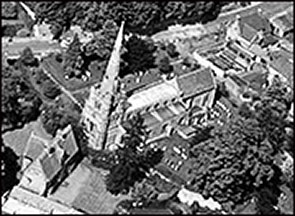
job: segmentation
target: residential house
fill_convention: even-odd
[[[19,185],[20,186],[30,191],[42,196],[47,196],[47,194],[52,193],[70,172],[74,169],[80,158],[79,149],[77,145],[76,140],[74,134],[70,125],[63,130],[59,130],[56,136],[51,143],[46,143],[39,137],[38,137],[32,133],[29,139],[25,150],[22,157],[22,165],[21,174],[22,176]]]
[[[274,29],[273,33],[282,38],[292,31],[293,31],[294,26],[293,21],[293,7],[294,6],[290,7],[286,10],[277,14],[270,18],[270,21],[274,28]]]
[[[294,73],[293,58],[290,58],[288,54],[288,53],[281,49],[277,51],[272,53],[271,56],[272,61],[270,63],[268,67],[270,74],[270,81],[276,75],[278,75],[283,81],[287,83],[290,89],[293,89],[294,79]]]
[[[27,215],[36,214],[75,214],[79,215],[83,214],[83,213],[70,207],[38,195],[20,186],[15,186],[10,193],[8,198],[2,205],[1,209],[2,213],[11,214],[29,214]]]

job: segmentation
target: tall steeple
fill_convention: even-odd
[[[91,87],[89,97],[86,101],[82,114],[82,122],[85,126],[86,133],[89,139],[89,147],[98,150],[104,148],[104,144],[106,137],[107,130],[109,122],[110,109],[112,105],[113,101],[113,97],[117,87],[116,79],[118,75],[119,71],[120,61],[120,52],[123,38],[123,34],[124,22],[122,22],[115,42],[113,50],[106,69],[106,72],[101,83],[95,85]]]

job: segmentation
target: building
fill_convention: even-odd
[[[125,109],[118,109],[111,116],[110,126],[106,143],[106,146],[120,145],[120,138],[124,133],[124,129],[120,126],[133,115],[138,114],[144,119],[144,123],[149,134],[149,138],[148,142],[162,137],[169,136],[175,129],[179,130],[181,125],[194,125],[206,121],[206,113],[213,105],[216,88],[215,81],[212,72],[209,68],[198,67],[197,69],[191,71],[189,70],[184,73],[180,71],[175,71],[175,73],[169,77],[159,75],[159,72],[153,70],[139,76],[133,75],[127,76],[121,80],[120,91],[125,96],[124,101],[125,105]]]
[[[290,7],[286,10],[280,13],[276,14],[272,17],[271,16],[270,21],[272,25],[274,28],[273,33],[274,31],[274,34],[282,38],[292,31],[293,31],[294,26],[293,25],[293,7],[294,6]]]
[[[19,184],[12,189],[7,198],[2,205],[2,209],[9,214],[27,213],[48,214],[62,214],[66,213],[77,214],[81,214],[81,212],[75,210],[68,206],[62,205],[46,197],[53,192],[75,167],[79,162],[81,158],[80,152],[75,139],[71,126],[69,125],[64,129],[58,131],[56,137],[49,142],[37,136],[32,132],[23,153],[21,157],[21,178]]]
[[[114,48],[107,66],[105,75],[102,82],[96,85],[91,87],[89,97],[86,101],[82,114],[81,122],[85,127],[85,131],[89,139],[89,147],[97,150],[105,148],[106,134],[108,129],[109,121],[110,110],[112,107],[115,92],[117,92],[117,79],[119,71],[120,59],[120,51],[122,43],[123,35],[124,22],[122,22],[121,26],[116,39],[114,46]]]
[[[22,157],[21,179],[19,185],[24,188],[41,196],[46,196],[54,191],[58,186],[64,179],[75,167],[79,161],[80,156],[79,151],[71,126],[69,125],[63,130],[59,130],[56,136],[52,141],[48,143],[32,133],[28,141]]]

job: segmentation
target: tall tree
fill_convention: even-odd
[[[152,41],[148,40],[141,39],[140,37],[134,35],[129,38],[129,39],[124,46],[126,48],[126,52],[122,55],[122,59],[127,63],[127,67],[121,70],[120,73],[121,76],[125,76],[127,74],[131,73],[135,73],[141,71],[145,72],[147,70],[155,67],[155,61],[154,52],[156,51],[156,47],[153,43]]]
[[[117,194],[126,192],[127,193],[134,184],[141,181],[146,177],[146,173],[149,172],[149,169],[159,163],[163,155],[163,152],[157,151],[139,151],[140,146],[145,142],[147,134],[146,134],[143,123],[143,120],[140,116],[136,115],[124,125],[123,125],[127,131],[127,134],[123,138],[123,142],[124,146],[115,151],[118,159],[117,163],[110,169],[110,173],[107,177],[106,182],[107,190],[113,194]]]
[[[272,155],[274,149],[267,140],[257,121],[252,119],[245,119],[238,117],[230,120],[225,125],[216,127],[212,133],[213,139],[211,143],[202,143],[195,147],[194,154],[197,160],[194,170],[196,176],[193,182],[195,187],[206,197],[212,197],[219,202],[232,208],[235,204],[240,203],[248,199],[253,192],[262,185],[270,181],[274,173],[273,166],[274,157]]]
[[[82,47],[82,45],[77,34],[75,34],[75,35],[72,42],[69,46],[66,52],[64,57],[63,66],[66,71],[66,73],[70,73],[69,74],[76,71],[77,70],[81,70],[82,68],[83,63],[81,45]]]
[[[18,170],[19,172],[20,170],[20,166],[18,163],[18,158],[17,156],[10,147],[4,145],[3,140],[1,137],[2,146],[1,144],[1,197],[6,191],[10,190],[14,187],[13,186],[17,185],[19,181],[17,177]]]

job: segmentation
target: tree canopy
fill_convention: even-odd
[[[224,3],[220,2],[183,2],[179,1],[173,2],[163,2],[159,1],[151,2],[136,2],[132,1],[128,2],[119,2],[113,1],[103,2],[68,2],[57,1],[53,2],[37,2],[34,9],[38,21],[46,20],[54,26],[60,26],[63,28],[68,29],[70,25],[80,25],[84,30],[93,31],[98,31],[106,20],[112,20],[119,24],[122,20],[126,21],[126,31],[134,33],[138,33],[142,35],[150,35],[166,28],[173,23],[187,23],[206,22],[216,18],[221,8]]]
[[[124,146],[119,148],[115,153],[118,159],[114,166],[111,167],[109,175],[107,177],[106,182],[107,190],[114,194],[124,193],[128,193],[130,189],[136,182],[140,182],[146,177],[146,173],[149,172],[149,169],[159,163],[163,155],[163,151],[153,151],[155,150],[141,151],[139,150],[140,146],[144,143],[147,135],[144,128],[143,121],[141,117],[137,115],[130,119],[125,125],[127,132],[123,138],[123,142]]]
[[[70,123],[73,127],[78,124],[80,117],[80,113],[79,108],[77,108],[75,104],[74,104],[70,101],[65,101],[61,99],[58,100],[58,101],[53,104],[46,104],[42,107],[41,120],[43,124],[44,129],[50,134],[53,136],[55,136],[57,130],[65,128]]]
[[[32,88],[21,74],[10,67],[2,67],[2,110],[3,124],[9,128],[16,128],[21,127],[25,124],[31,121],[36,120],[40,113],[40,107],[42,102],[38,95],[33,88]]]
[[[201,191],[205,197],[212,197],[221,203],[231,206],[244,201],[258,188],[270,180],[274,174],[273,167],[273,163],[274,159],[272,155],[273,147],[266,139],[266,137],[256,120],[250,119],[245,119],[239,117],[232,119],[223,126],[217,126],[213,129],[212,136],[214,137],[211,142],[202,143],[195,147],[194,154],[197,160],[194,170],[195,174],[194,187]]]
[[[13,188],[19,181],[17,177],[18,170],[19,172],[20,170],[20,166],[18,163],[18,158],[11,148],[7,146],[3,143],[3,139],[1,138],[1,187],[1,196],[7,191]]]

